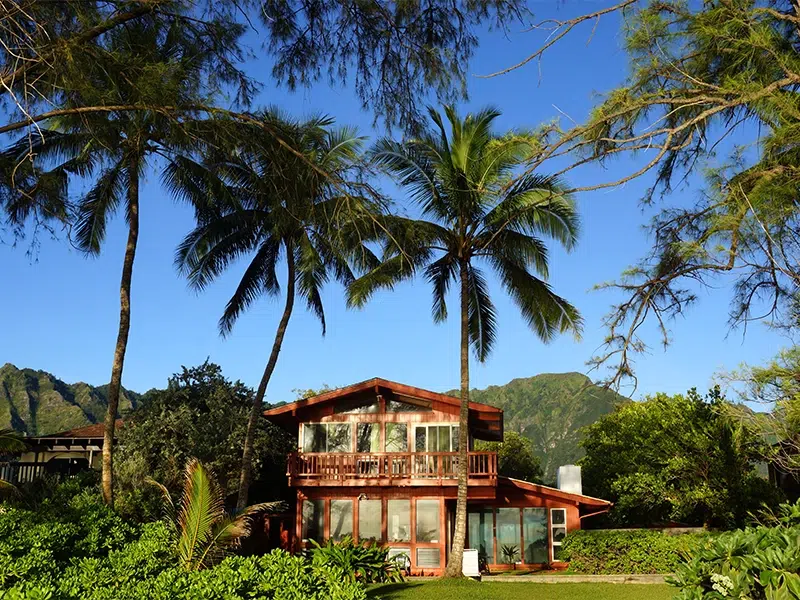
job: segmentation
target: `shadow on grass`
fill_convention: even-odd
[[[385,600],[391,600],[405,596],[404,592],[423,585],[423,582],[407,582],[389,584],[385,584],[373,587],[367,591],[367,598]]]

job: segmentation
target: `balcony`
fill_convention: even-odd
[[[288,468],[289,486],[384,486],[415,485],[426,486],[457,485],[459,456],[457,452],[373,453],[310,453],[296,452],[289,455]],[[468,452],[468,485],[497,486],[497,454],[493,452]]]

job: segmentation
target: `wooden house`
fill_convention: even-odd
[[[297,449],[288,458],[288,484],[296,490],[296,510],[294,522],[294,547],[302,549],[311,541],[339,540],[349,535],[358,540],[378,541],[389,546],[392,555],[403,555],[412,574],[439,575],[445,567],[454,526],[457,486],[460,399],[377,378],[267,410],[265,418],[297,435]],[[468,548],[477,549],[490,570],[566,565],[559,559],[561,542],[568,531],[580,529],[582,518],[607,511],[611,503],[572,491],[543,486],[499,476],[497,453],[473,451],[474,440],[502,441],[503,435],[503,410],[488,405],[469,403],[468,500]]]

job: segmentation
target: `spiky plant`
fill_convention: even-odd
[[[184,475],[185,480],[180,503],[176,506],[168,489],[163,485],[151,479],[147,481],[158,487],[164,499],[165,516],[174,527],[176,538],[176,553],[181,567],[187,570],[195,570],[205,568],[219,561],[230,551],[239,546],[241,539],[250,535],[253,515],[260,512],[274,512],[282,508],[282,502],[271,502],[258,504],[247,507],[234,516],[227,513],[224,506],[224,492],[217,483],[212,472],[194,457],[187,462]]]

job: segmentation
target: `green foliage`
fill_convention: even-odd
[[[638,530],[579,530],[568,533],[562,545],[562,558],[570,563],[569,568],[570,572],[589,574],[658,574],[673,573],[679,564],[683,555],[699,548],[713,533],[673,533],[656,530]]]
[[[613,411],[616,406],[628,402],[627,398],[592,383],[590,379],[581,373],[565,373],[561,374],[543,374],[527,378],[519,378],[501,386],[490,386],[484,390],[474,389],[469,392],[472,400],[504,409],[504,424],[506,432],[518,432],[532,443],[535,455],[539,458],[544,471],[543,480],[550,483],[555,482],[557,468],[562,465],[575,463],[585,454],[579,444],[583,437],[582,428],[595,422],[601,417]],[[449,395],[458,396],[458,391],[449,391]]]
[[[9,363],[0,367],[0,428],[10,428],[28,435],[47,435],[103,421],[107,405],[106,386],[94,387],[84,383],[67,384],[49,373],[30,369],[20,369]],[[119,410],[123,414],[137,406],[141,396],[128,390],[121,391]]]
[[[800,506],[782,506],[782,517],[772,526],[759,526],[728,532],[712,539],[701,548],[691,553],[676,571],[674,576],[669,582],[680,589],[679,600],[715,600],[727,597],[757,600],[778,600],[800,598]]]
[[[348,536],[337,543],[329,539],[325,545],[321,545],[312,540],[314,547],[310,552],[312,564],[317,567],[333,568],[341,572],[348,581],[366,584],[398,582],[403,580],[403,574],[397,561],[388,557],[389,549],[376,543],[359,544]]]
[[[83,489],[71,482],[59,486],[51,497],[43,500],[35,511],[0,504],[0,596],[5,600],[140,600],[144,598],[158,600],[254,600],[363,600],[365,596],[362,586],[352,582],[339,569],[313,563],[302,556],[292,556],[280,550],[258,557],[230,556],[208,569],[190,571],[176,565],[175,530],[164,521],[132,526],[103,503],[97,489]]]
[[[775,507],[781,499],[778,490],[757,474],[756,465],[762,454],[761,438],[745,422],[732,418],[729,403],[714,390],[706,401],[693,390],[686,395],[655,395],[642,402],[626,404],[586,429],[586,437],[582,444],[587,454],[582,460],[585,489],[589,494],[608,499],[615,503],[610,516],[616,523],[632,525],[656,524],[674,521],[692,525],[731,527],[744,524],[749,512],[758,510],[763,503]]]
[[[206,362],[196,367],[184,368],[170,378],[166,389],[150,391],[142,397],[140,405],[127,417],[119,436],[120,442],[115,459],[118,486],[117,507],[123,513],[140,519],[160,517],[160,503],[152,487],[144,485],[145,478],[151,477],[165,485],[174,494],[182,489],[185,465],[190,458],[197,458],[213,471],[226,495],[236,493],[242,448],[253,391],[239,382],[232,382],[224,377],[218,365]],[[254,463],[260,478],[256,483],[260,496],[272,500],[284,488],[286,455],[293,447],[293,439],[282,430],[261,419],[255,432]]]
[[[280,507],[280,503],[266,503],[245,508],[234,517],[227,514],[224,507],[224,495],[210,471],[196,459],[190,459],[185,466],[183,492],[179,506],[175,505],[166,487],[152,480],[148,481],[161,489],[164,505],[164,511],[176,535],[176,550],[179,566],[186,570],[196,570],[205,568],[219,561],[233,548],[238,547],[241,539],[250,534],[252,516],[259,511],[275,510]]]
[[[514,545],[503,545],[501,548],[501,553],[506,563],[511,564],[515,564],[519,556],[519,550],[518,546]]]
[[[503,442],[486,442],[478,441],[475,446],[476,451],[498,452],[498,474],[508,477],[541,484],[543,474],[539,458],[535,455],[532,441],[512,431],[506,431],[503,437]]]

